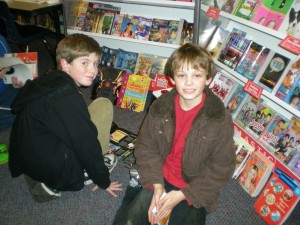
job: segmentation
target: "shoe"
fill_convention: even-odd
[[[0,165],[3,164],[7,163],[8,161],[8,157],[9,159],[8,153],[1,152],[0,155]]]
[[[89,185],[93,183],[93,182],[89,177],[87,173],[88,172],[84,172],[84,183],[85,185]]]
[[[2,153],[6,151],[7,149],[7,145],[3,143],[1,143],[0,146],[0,153]]]
[[[61,192],[60,192],[55,189],[51,188],[47,186],[43,183],[41,183],[42,188],[50,195],[58,197],[61,197]]]
[[[131,169],[129,170],[130,176],[129,186],[134,187],[141,187],[141,185],[139,181],[140,179],[140,177],[137,170],[135,169]]]
[[[110,173],[111,173],[113,169],[114,169],[117,164],[118,160],[117,156],[115,154],[109,153],[111,154],[105,154],[104,157],[104,162],[105,164],[108,168]]]

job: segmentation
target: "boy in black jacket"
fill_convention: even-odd
[[[56,50],[56,57],[58,69],[26,83],[12,104],[12,109],[17,115],[11,132],[9,157],[9,168],[13,178],[24,174],[30,190],[35,200],[39,202],[47,201],[61,195],[60,191],[80,191],[84,186],[87,175],[95,185],[93,192],[99,187],[106,190],[111,196],[116,196],[116,191],[122,190],[119,182],[111,182],[109,178],[109,168],[105,165],[103,154],[108,151],[109,133],[112,120],[113,109],[109,100],[101,98],[96,99],[88,108],[78,86],[90,86],[98,73],[98,65],[101,53],[99,44],[93,39],[83,34],[72,34],[60,41]]]

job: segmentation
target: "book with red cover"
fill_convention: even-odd
[[[259,194],[266,183],[271,173],[274,166],[274,164],[263,154],[259,151],[254,151],[249,157],[245,166],[238,179],[238,183],[243,187],[243,189],[253,197],[255,197]]]
[[[283,224],[290,214],[299,201],[300,197],[295,195],[294,188],[295,190],[295,186],[291,185],[292,189],[286,182],[286,178],[282,178],[279,174],[273,173],[267,184],[258,198],[254,205],[255,210],[262,218],[267,224],[272,225],[279,225]],[[290,184],[294,182],[288,182]]]

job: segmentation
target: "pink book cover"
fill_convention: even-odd
[[[284,15],[281,14],[277,12],[274,12],[270,11],[267,16],[263,24],[263,26],[265,26],[269,28],[274,30],[278,30],[284,19]]]
[[[255,11],[255,15],[252,19],[252,22],[262,25],[263,25],[264,21],[265,23],[266,18],[268,15],[270,11],[270,9],[266,7],[262,4],[260,3],[257,7]]]

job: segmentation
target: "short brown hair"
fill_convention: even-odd
[[[207,79],[212,78],[213,76],[214,67],[214,63],[210,54],[210,53],[203,48],[189,43],[185,44],[174,51],[168,60],[165,67],[165,72],[164,70],[165,75],[169,76],[173,79],[174,79],[174,75],[177,70],[181,69],[181,68],[184,64],[188,64],[189,65],[194,69],[204,69],[207,73]]]
[[[63,38],[58,44],[56,51],[56,57],[57,67],[61,69],[60,63],[61,59],[65,59],[68,63],[70,63],[75,59],[83,56],[87,56],[91,54],[92,53],[96,53],[99,57],[100,59],[101,55],[101,49],[97,41],[94,39],[86,35],[82,34],[72,34]]]

